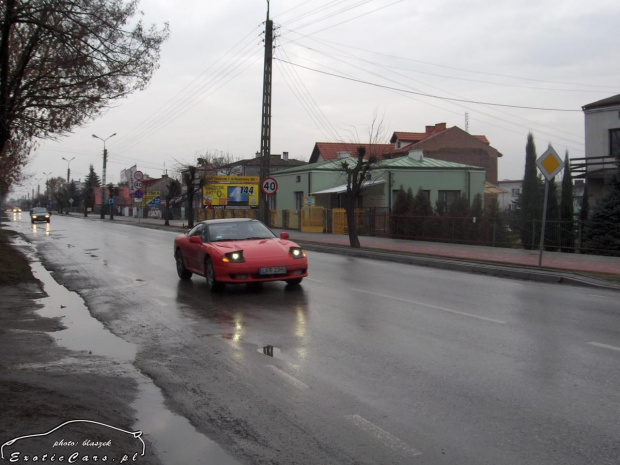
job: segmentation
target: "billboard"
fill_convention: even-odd
[[[204,207],[211,208],[257,208],[259,201],[259,177],[255,176],[206,176],[202,191],[202,203]]]

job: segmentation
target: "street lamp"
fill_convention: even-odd
[[[64,157],[61,158],[66,161],[67,161],[68,165],[67,170],[67,185],[69,184],[70,180],[70,169],[69,165],[72,160],[76,158],[74,157],[70,159],[69,160]]]
[[[104,146],[103,155],[103,168],[102,183],[100,191],[102,203],[101,208],[101,213],[100,218],[103,219],[105,218],[105,213],[104,209],[105,203],[105,196],[106,174],[107,156],[106,141],[112,137],[113,137],[117,134],[115,133],[104,139],[94,134],[93,133],[92,137],[103,141]]]

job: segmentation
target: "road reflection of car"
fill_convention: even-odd
[[[46,208],[40,207],[36,207],[31,210],[30,216],[31,214],[31,221],[33,225],[36,222],[44,221],[48,223],[50,222],[51,214]]]
[[[289,233],[281,232],[279,238],[259,220],[239,218],[235,219],[208,220],[198,223],[189,233],[178,235],[174,241],[174,254],[179,278],[185,280],[190,279],[193,273],[204,276],[211,291],[220,291],[225,284],[252,283],[271,281],[284,281],[291,285],[298,285],[307,274],[308,266],[306,254],[297,244],[289,240]]]

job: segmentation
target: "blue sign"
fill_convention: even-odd
[[[109,198],[108,200],[108,204],[111,206],[114,205],[114,198]]]
[[[161,197],[159,196],[156,197],[147,204],[150,206],[159,206],[161,203]]]
[[[139,189],[137,189],[134,193],[134,197],[137,199],[141,199],[143,196],[143,191]]]

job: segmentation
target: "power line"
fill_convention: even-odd
[[[293,29],[288,31],[301,36],[297,39],[289,41],[292,43],[305,38],[326,44],[332,44],[349,49],[357,50],[362,52],[398,60],[423,64],[424,65],[431,66],[463,72],[475,74],[480,74],[505,78],[534,82],[553,84],[587,87],[601,89],[601,92],[607,93],[617,91],[617,87],[611,86],[604,86],[591,84],[567,82],[541,79],[497,73],[486,71],[474,70],[455,67],[437,63],[429,62],[412,58],[403,57],[396,55],[373,51],[351,45],[348,45],[324,39],[319,39],[309,34],[303,34]]]
[[[119,152],[124,152],[145,137],[169,123],[204,99],[204,97],[196,99],[195,95],[210,90],[228,76],[243,63],[247,61],[248,57],[233,66],[231,56],[234,51],[251,35],[255,28],[210,66],[201,73],[191,82],[178,92],[148,118],[143,121],[131,131],[115,142],[115,146]],[[219,68],[215,75],[205,82],[204,76],[216,66],[223,61],[223,66]],[[242,54],[250,50],[255,45],[254,38],[244,45],[238,53]],[[215,89],[219,89],[221,85]]]
[[[413,94],[436,99],[484,105],[522,109],[538,110],[543,111],[574,112],[581,112],[581,110],[549,108],[525,106],[487,102],[454,98],[449,97],[445,97],[419,92],[396,88],[354,78],[344,76],[319,70],[287,61],[277,58],[273,59],[284,62],[297,67],[338,78],[372,86],[405,93]]]
[[[287,79],[288,69],[284,65],[281,70],[285,81],[300,103],[314,122],[318,129],[329,139],[336,141],[342,139],[337,131],[329,121],[318,105],[297,73],[294,67],[291,67],[290,77],[291,75],[293,83],[291,85]],[[283,48],[277,49],[286,55],[286,52]]]
[[[602,90],[565,89],[522,85],[516,84],[505,83],[460,77],[451,76],[395,66],[382,64],[358,56],[352,55],[333,45],[327,45],[331,43],[336,45],[340,45],[332,42],[320,40],[312,37],[304,36],[309,39],[325,44],[329,47],[339,50],[351,57],[374,66],[379,66],[385,69],[404,71],[448,79],[469,82],[473,82],[499,86],[549,91],[570,92],[608,93],[608,91]],[[309,46],[297,43],[296,45],[317,53],[325,53]],[[289,43],[296,43],[297,41],[289,39]],[[301,34],[296,31],[291,31],[292,33]],[[367,53],[374,53],[369,51]],[[345,47],[343,44],[341,47]]]
[[[321,57],[328,56],[335,59],[340,63],[344,63],[355,68],[360,71],[385,79],[396,84],[400,83],[386,76],[385,73],[381,74],[374,73],[365,68],[360,67],[353,64],[343,55],[335,55],[324,52],[320,52],[311,48],[307,49],[319,54]],[[355,56],[351,57],[384,69],[390,70],[391,73],[446,93],[457,98],[463,97],[432,85],[414,79],[406,75],[391,70],[386,66],[373,63]],[[489,110],[527,122],[530,126],[524,126],[504,120],[502,121],[529,129],[533,123],[545,127],[549,127],[538,123],[534,123],[530,120],[507,112],[499,108],[489,108]],[[555,136],[577,144],[582,144],[584,140],[578,141],[560,136]],[[563,133],[570,136],[575,134],[552,128],[548,128],[558,133]],[[479,111],[477,112],[498,120],[498,117]],[[306,60],[318,65],[322,65],[324,63],[318,63],[305,57]],[[452,104],[468,110],[465,106],[453,102]],[[428,104],[428,102],[423,103]]]
[[[397,0],[391,3],[367,12],[346,20],[340,22],[326,27],[322,29],[312,32],[312,35],[319,33],[332,28],[346,23],[360,18],[376,12],[402,2],[406,0]],[[304,27],[317,24],[316,22],[301,26]],[[328,17],[322,19],[330,19]]]

